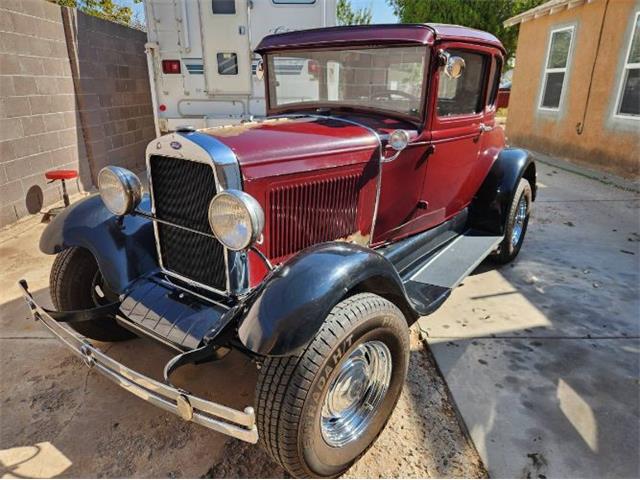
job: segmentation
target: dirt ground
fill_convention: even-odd
[[[33,322],[16,285],[19,278],[27,278],[36,298],[45,305],[50,305],[47,285],[52,258],[40,253],[37,245],[43,226],[33,221],[21,223],[0,233],[0,389],[0,464],[3,478],[28,477],[221,477],[234,478],[287,476],[258,446],[243,443],[181,420],[127,393],[97,373],[90,371],[42,327]],[[412,352],[409,373],[400,401],[386,429],[368,453],[345,475],[349,478],[376,477],[486,477],[486,472],[475,449],[466,436],[453,408],[448,391],[416,329],[412,333]],[[254,366],[241,355],[232,354],[216,364],[185,367],[176,373],[176,383],[190,390],[236,408],[253,404]],[[99,346],[121,362],[157,378],[171,354],[148,340],[137,339],[119,344],[104,344]]]

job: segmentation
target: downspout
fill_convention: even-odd
[[[597,46],[593,61],[590,77],[587,93],[587,97],[585,101],[585,105],[583,111],[581,121],[576,124],[576,131],[579,136],[583,133],[587,114],[590,101],[593,78],[598,57],[602,40],[603,29],[609,4],[609,0],[605,0],[605,5],[601,23],[599,33]]]

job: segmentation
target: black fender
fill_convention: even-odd
[[[122,217],[121,221],[106,208],[100,196],[95,194],[66,208],[47,225],[40,239],[40,250],[47,254],[56,254],[70,247],[82,247],[88,249],[96,259],[107,285],[116,293],[122,293],[129,283],[143,274],[158,268],[157,256],[152,221],[142,216],[128,215]],[[150,209],[150,200],[148,195],[144,195],[139,208],[144,211]]]
[[[469,217],[470,226],[488,232],[503,235],[509,208],[521,178],[526,178],[531,185],[533,198],[535,200],[537,187],[536,178],[536,167],[531,155],[528,151],[514,148],[505,148],[498,155],[472,202],[470,206]]]
[[[351,293],[366,291],[376,293],[395,302],[407,317],[416,317],[406,296],[401,279],[392,264],[384,257],[375,251],[358,245],[341,242],[331,242],[317,245],[304,250],[274,271],[259,285],[247,301],[238,330],[239,341],[249,350],[259,355],[280,356],[296,354],[311,341],[334,306]],[[407,318],[408,322],[416,318]]]

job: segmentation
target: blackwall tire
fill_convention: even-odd
[[[505,228],[505,236],[499,247],[497,252],[491,256],[491,259],[498,264],[507,264],[516,258],[522,246],[527,231],[532,204],[532,192],[530,184],[526,179],[522,178],[519,183],[510,207]],[[524,203],[524,213],[522,209]]]
[[[100,297],[98,291],[103,295],[108,295],[106,286],[102,284],[102,278],[96,260],[88,250],[76,247],[72,247],[61,252],[55,257],[50,276],[50,292],[53,303],[58,311],[68,311],[89,309],[111,301],[106,297]],[[67,324],[79,333],[91,339],[108,342],[115,342],[135,338],[135,334],[118,325],[114,317],[106,317],[95,320]]]
[[[346,471],[372,444],[384,428],[398,400],[406,375],[410,351],[408,325],[401,311],[391,302],[374,294],[364,293],[349,297],[335,306],[310,344],[299,356],[267,358],[260,371],[256,388],[257,408],[257,421],[261,443],[271,457],[295,477],[335,477]],[[361,416],[347,425],[359,433],[355,437],[347,434],[348,428],[341,428],[353,417],[349,415],[337,416],[333,409],[342,412],[361,412]],[[367,375],[357,376],[358,365],[362,366]],[[370,387],[359,389],[358,378],[365,378],[360,383]],[[360,404],[377,406],[358,409]],[[365,423],[357,423],[364,418]]]

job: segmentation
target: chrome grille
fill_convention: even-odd
[[[275,259],[285,256],[317,243],[343,238],[357,231],[358,182],[360,175],[355,174],[337,178],[310,181],[291,186],[276,187],[269,192],[270,214],[270,230],[269,257]]]
[[[221,290],[226,290],[226,269],[224,259],[224,249],[218,240],[212,237],[207,215],[209,203],[216,193],[216,185],[212,167],[208,164],[156,155],[150,157],[150,174],[155,212],[158,218],[200,233],[157,222],[157,233],[162,264],[164,268],[201,284]]]

